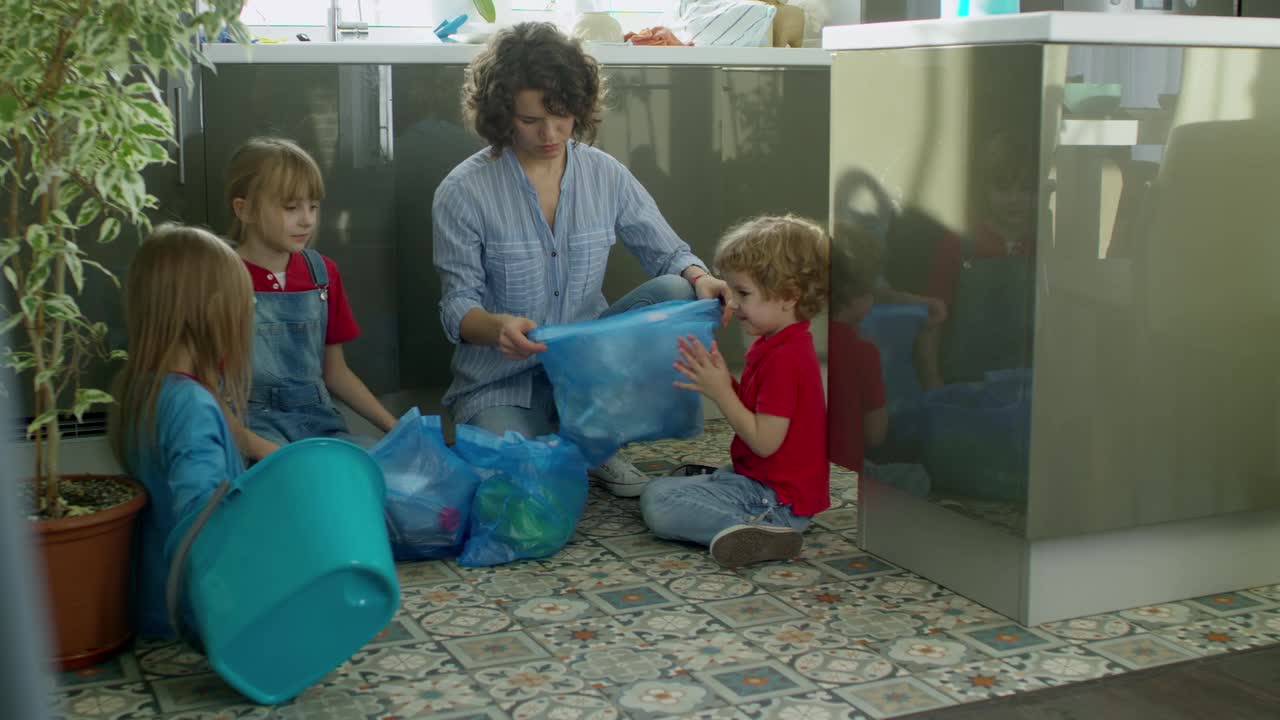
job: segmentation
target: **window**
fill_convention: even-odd
[[[447,16],[472,10],[471,0],[340,0],[339,4],[344,20],[368,22],[372,26],[394,27],[398,26],[433,27]],[[247,0],[240,19],[249,26],[324,26],[330,0]],[[572,11],[576,6],[576,0],[494,0],[501,23],[509,15],[508,22],[542,15],[550,11]],[[674,0],[593,0],[596,7],[608,12],[624,14],[656,14],[665,12]]]

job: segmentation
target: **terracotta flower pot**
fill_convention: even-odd
[[[111,476],[113,480],[133,487],[135,494],[128,502],[90,515],[35,522],[46,574],[49,617],[53,626],[55,659],[63,671],[97,665],[119,651],[133,637],[129,601],[132,567],[132,544],[136,517],[148,500],[143,486],[124,476]],[[62,478],[64,483],[101,475],[73,475]]]

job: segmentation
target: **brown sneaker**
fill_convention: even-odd
[[[803,546],[803,533],[790,528],[760,525],[733,525],[719,532],[710,542],[710,556],[722,566],[731,568],[763,562],[790,559],[799,555]]]

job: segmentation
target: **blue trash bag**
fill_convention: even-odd
[[[458,563],[471,567],[495,565],[525,558],[547,557],[559,551],[571,538],[585,506],[587,491],[587,464],[576,446],[554,435],[528,440],[514,430],[499,436],[477,427],[462,424],[456,431],[456,451],[483,476],[473,500],[468,536]]]
[[[888,407],[913,401],[922,391],[915,365],[914,351],[916,340],[928,314],[927,306],[922,304],[876,304],[859,324],[858,331],[860,337],[876,346],[879,351]]]
[[[591,467],[602,463],[629,442],[693,437],[701,433],[703,425],[701,395],[672,386],[673,381],[685,379],[672,366],[678,358],[677,338],[693,335],[709,348],[721,316],[721,307],[717,299],[694,301],[671,301],[629,311],[607,318],[535,329],[529,337],[549,348],[539,356],[552,384],[563,437],[576,444]]]
[[[879,351],[886,396],[886,408],[889,416],[888,435],[882,444],[866,451],[867,458],[883,464],[912,463],[918,460],[924,430],[923,391],[918,378],[914,355],[915,344],[921,328],[927,320],[928,308],[922,304],[876,304],[859,325],[859,336],[875,345]]]
[[[977,498],[1018,503],[1026,501],[1030,456],[1031,382],[1029,369],[986,373],[984,382],[947,385],[924,394],[925,434],[923,444],[923,460],[934,490]]]
[[[422,416],[416,407],[404,415],[393,429],[368,452],[382,469],[386,484],[384,514],[394,557],[397,561],[456,556],[462,551],[472,499],[481,477],[446,445],[439,416]]]

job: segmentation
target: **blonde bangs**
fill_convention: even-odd
[[[265,206],[273,203],[282,204],[298,200],[323,200],[325,191],[322,177],[317,165],[310,157],[299,149],[298,151],[273,153],[263,158],[263,165],[251,189],[250,203]]]

